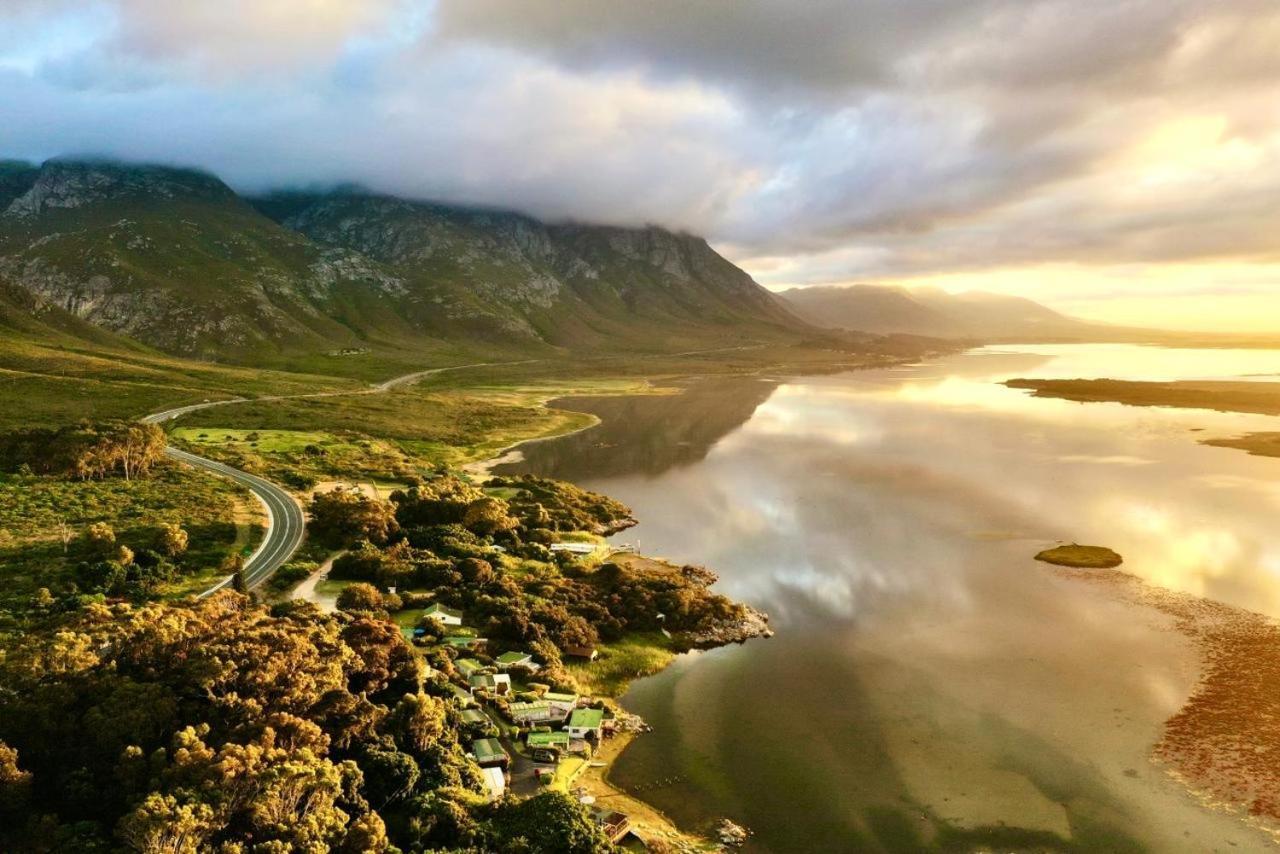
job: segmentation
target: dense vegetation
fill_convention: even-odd
[[[29,428],[0,433],[0,469],[11,472],[46,474],[83,479],[99,479],[118,474],[128,479],[137,476],[145,476],[163,455],[166,437],[160,428],[152,424],[129,421],[111,421],[95,423],[83,421],[76,424],[57,428]]]
[[[3,695],[0,701],[0,845],[4,850],[193,852],[384,851],[392,844],[404,851],[459,849],[543,852],[605,851],[609,846],[575,802],[551,792],[528,801],[485,802],[477,770],[459,744],[460,723],[446,683],[423,668],[392,623],[360,613],[322,614],[308,603],[287,603],[269,611],[230,591],[190,605],[92,606],[13,649],[3,664]]]

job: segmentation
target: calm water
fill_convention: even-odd
[[[754,829],[753,850],[779,852],[965,850],[1234,851],[1272,849],[1268,837],[1202,807],[1147,760],[1150,746],[1195,682],[1195,652],[1158,614],[1113,600],[1105,589],[1061,578],[1030,557],[1055,539],[1093,542],[1119,549],[1128,569],[1154,582],[1280,616],[1280,461],[1196,444],[1203,437],[1280,428],[1279,418],[1040,400],[998,384],[1010,377],[1273,379],[1280,373],[1280,351],[1167,350],[1124,346],[993,347],[923,365],[816,378],[699,381],[681,396],[567,401],[566,406],[600,414],[600,428],[529,448],[517,468],[568,478],[630,503],[642,525],[619,536],[650,553],[710,566],[721,574],[720,590],[770,612],[777,638],[682,658],[674,668],[635,684],[623,702],[656,727],[623,754],[612,779],[692,827],[726,815]]]

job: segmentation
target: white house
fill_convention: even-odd
[[[600,709],[576,709],[569,718],[566,730],[572,738],[586,739],[591,738],[598,742],[602,734],[604,712]]]
[[[457,610],[451,609],[437,603],[434,603],[424,610],[424,616],[433,618],[445,626],[461,626],[463,621],[463,612]]]
[[[502,797],[506,789],[506,781],[504,771],[499,767],[490,767],[481,769],[485,784],[489,792],[490,800],[496,800]]]

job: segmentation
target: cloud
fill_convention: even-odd
[[[1106,4],[1063,0],[812,0],[654,0],[650,2],[446,0],[231,0],[219,4],[133,0],[9,0],[0,10],[0,107],[8,154],[35,157],[87,151],[205,166],[247,191],[285,184],[353,181],[398,194],[510,206],[544,216],[634,224],[649,221],[702,232],[776,283],[905,278],[1048,262],[1090,265],[1236,260],[1275,262],[1280,186],[1280,7],[1272,0],[1118,0]]]

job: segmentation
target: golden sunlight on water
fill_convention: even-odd
[[[529,448],[528,469],[571,476],[632,504],[642,524],[621,537],[676,560],[705,563],[721,574],[720,589],[768,609],[778,631],[774,640],[687,658],[664,674],[637,683],[625,701],[658,729],[624,753],[614,778],[686,822],[727,814],[753,826],[759,851],[927,850],[931,847],[1189,851],[1269,849],[1270,838],[1200,804],[1150,760],[1153,744],[1197,683],[1200,654],[1168,614],[1059,575],[1030,558],[1059,539],[1111,546],[1125,556],[1124,569],[1156,584],[1280,617],[1280,461],[1198,444],[1201,438],[1280,428],[1280,418],[1044,400],[1000,384],[1018,376],[1229,379],[1280,370],[1280,352],[1078,347],[989,348],[923,365],[719,388],[715,380],[693,384],[685,397],[687,420],[667,402],[650,418],[643,402],[577,402],[605,419],[599,430]],[[735,422],[707,433],[708,411],[737,413]]]

